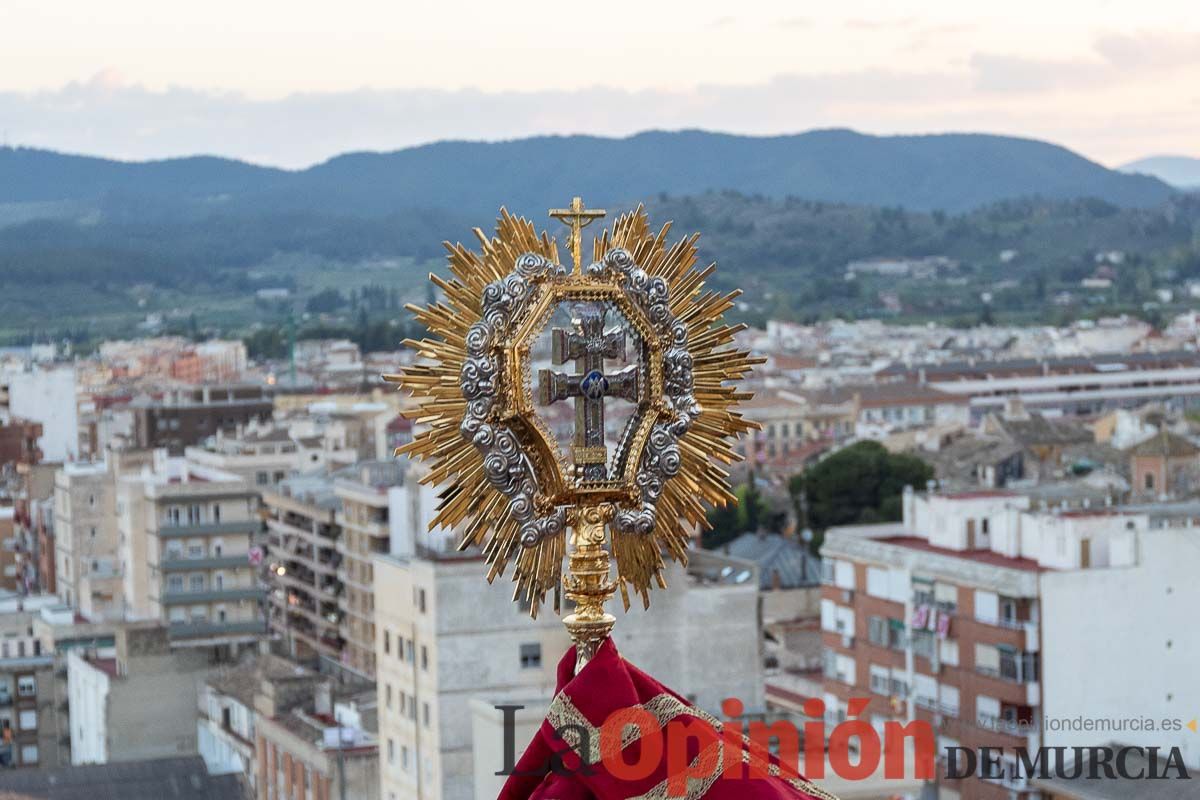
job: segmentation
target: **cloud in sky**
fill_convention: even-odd
[[[768,80],[731,85],[702,84],[691,87],[631,90],[605,87],[511,91],[424,89],[367,89],[289,94],[278,98],[254,98],[242,93],[176,87],[149,89],[127,80],[117,69],[105,69],[87,81],[35,92],[0,92],[0,132],[8,143],[135,159],[206,153],[229,156],[265,164],[301,167],[350,150],[390,150],[445,138],[493,140],[544,134],[626,135],[648,129],[700,128],[761,135],[796,132],[817,127],[851,127],[873,133],[911,133],[968,130],[1028,136],[1058,142],[1111,165],[1154,152],[1197,154],[1198,111],[1184,88],[1200,84],[1200,36],[1142,33],[1097,36],[1090,54],[1077,58],[1045,59],[999,52],[975,52],[955,69],[885,67],[869,69],[787,73]]]

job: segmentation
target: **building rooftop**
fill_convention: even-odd
[[[1051,419],[1035,412],[1031,412],[1021,418],[1013,418],[1001,416],[996,417],[996,424],[1013,440],[1025,446],[1046,445],[1064,445],[1085,443],[1094,441],[1094,435],[1085,427],[1068,421]]]
[[[275,492],[284,497],[290,498],[300,503],[322,509],[328,510],[340,508],[340,502],[333,489],[333,477],[326,471],[323,470],[279,481]]]
[[[756,563],[759,568],[759,582],[761,590],[788,589],[819,585],[821,581],[821,570],[820,559],[812,555],[803,544],[795,540],[778,534],[746,533],[721,548],[727,555]]]
[[[197,755],[104,764],[0,771],[0,793],[13,792],[19,797],[48,798],[55,800],[217,800],[241,800],[244,796],[241,780],[237,775],[210,776],[201,757]]]
[[[950,361],[939,364],[917,365],[893,364],[880,372],[881,377],[896,376],[920,372],[930,381],[993,377],[1008,377],[1071,373],[1087,373],[1108,372],[1124,369],[1159,369],[1172,367],[1200,365],[1200,352],[1178,350],[1158,353],[1115,353],[1040,359],[1034,358],[999,360],[972,359],[964,361]]]
[[[945,556],[973,561],[999,567],[1036,572],[1049,571],[1033,559],[1008,557],[990,550],[956,550],[932,545],[926,540],[916,536],[900,535],[877,538],[878,542]]]
[[[207,682],[209,686],[220,693],[233,698],[248,708],[253,708],[255,694],[259,691],[263,681],[278,682],[308,680],[316,681],[320,678],[319,674],[296,663],[270,654],[247,660],[234,666],[224,669],[210,677]]]
[[[1200,448],[1187,438],[1165,429],[1129,449],[1129,454],[1136,457],[1188,458],[1200,454]]]

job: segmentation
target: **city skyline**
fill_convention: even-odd
[[[205,153],[288,167],[306,166],[348,150],[391,150],[443,139],[499,140],[541,134],[627,135],[650,128],[700,128],[761,136],[840,126],[876,134],[975,131],[1045,138],[1112,167],[1157,153],[1200,156],[1193,139],[1200,112],[1200,28],[1184,3],[1164,2],[1128,6],[1075,2],[1043,7],[1025,1],[996,12],[935,1],[914,9],[867,1],[836,9],[763,0],[732,16],[721,2],[692,3],[687,11],[619,2],[597,10],[536,4],[511,8],[450,3],[416,10],[353,2],[334,19],[314,4],[236,6],[222,1],[195,11],[160,14],[142,0],[127,0],[93,10],[20,2],[8,12],[0,47],[24,66],[0,76],[0,136],[8,143],[135,160]]]

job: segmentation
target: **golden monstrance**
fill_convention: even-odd
[[[609,634],[615,621],[604,606],[618,588],[628,610],[631,590],[648,608],[651,583],[665,587],[663,553],[684,564],[690,532],[706,526],[706,507],[734,502],[725,466],[739,459],[731,440],[755,426],[736,411],[737,402],[749,398],[734,387],[756,361],[732,344],[739,327],[721,322],[737,296],[703,289],[715,265],[696,269],[696,234],[668,244],[669,225],[654,233],[642,208],[623,215],[592,240],[592,260],[584,266],[582,228],[606,212],[586,209],[577,197],[569,208],[549,212],[570,226],[571,270],[560,264],[556,242],[529,221],[501,211],[494,237],[475,229],[479,251],[447,243],[451,280],[429,277],[444,292],[444,301],[410,309],[429,332],[425,340],[404,342],[420,354],[416,364],[388,378],[420,400],[412,414],[418,433],[400,451],[431,463],[423,482],[445,486],[433,526],[463,529],[460,548],[481,547],[491,582],[513,564],[514,599],[525,598],[535,616],[549,593],[558,614],[561,586],[576,608],[564,619],[582,667]]]

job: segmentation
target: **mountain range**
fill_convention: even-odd
[[[200,218],[216,213],[312,213],[344,217],[377,217],[421,210],[478,222],[479,215],[491,216],[502,203],[516,212],[541,218],[546,210],[581,194],[590,205],[615,207],[661,195],[689,195],[729,189],[750,195],[925,210],[966,211],[1009,198],[1035,196],[1051,199],[1094,197],[1122,207],[1149,207],[1165,201],[1176,190],[1158,177],[1110,170],[1063,147],[1041,141],[984,134],[870,136],[841,128],[785,136],[753,137],[694,131],[648,132],[621,139],[580,136],[539,137],[494,143],[447,141],[385,153],[349,153],[295,172],[213,157],[194,157],[145,162],[125,162],[25,148],[0,148],[0,202],[17,222],[41,215],[81,214],[91,210],[137,218]]]
[[[1200,159],[1182,156],[1154,156],[1135,161],[1118,168],[1121,172],[1153,176],[1173,186],[1183,189],[1200,189]]]

